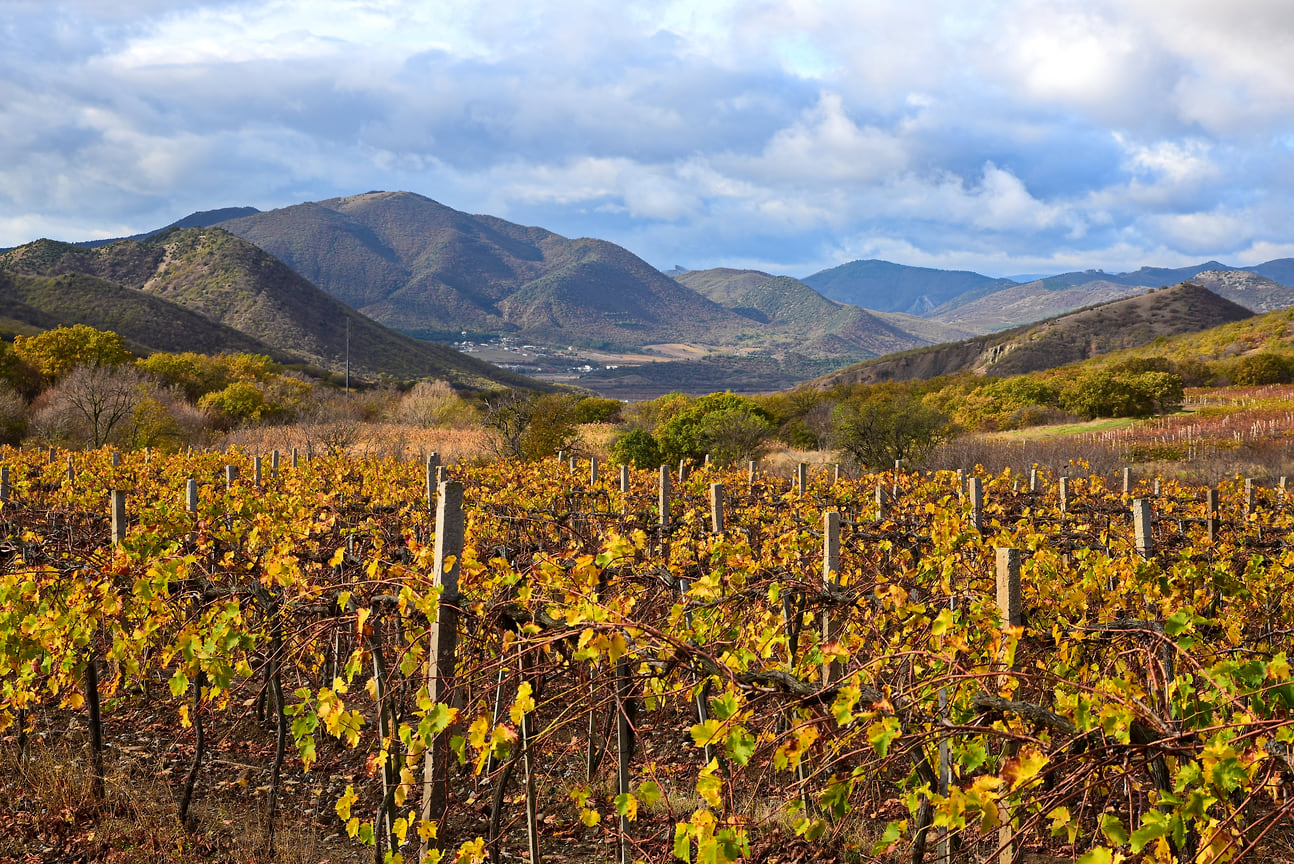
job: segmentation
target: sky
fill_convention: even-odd
[[[267,209],[373,190],[411,190],[457,209],[618,243],[660,268],[750,267],[800,277],[859,258],[1003,275],[1192,264],[1210,259],[1241,266],[1294,255],[1294,5],[1286,0],[820,0],[642,2],[573,0],[259,0],[0,0],[0,248],[44,237],[76,241],[154,230],[197,210],[246,205]]]

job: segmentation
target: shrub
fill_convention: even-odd
[[[68,327],[59,327],[30,337],[16,336],[13,348],[18,357],[35,369],[45,378],[52,381],[62,377],[78,367],[113,366],[128,362],[133,358],[123,338],[115,332],[98,330],[86,325],[79,324]]]
[[[447,382],[442,381],[424,382],[419,382],[401,399],[398,410],[399,418],[405,422],[426,428],[441,428],[446,427],[461,428],[472,423],[474,412],[470,405],[461,398],[457,394]]]
[[[710,444],[705,437],[704,422],[708,415],[737,410],[762,421],[766,427],[764,436],[772,432],[769,414],[753,400],[730,393],[712,393],[699,398],[674,413],[672,417],[659,428],[656,436],[665,461],[671,463],[682,460],[700,461],[706,454]]]
[[[837,405],[833,413],[834,427],[833,433],[834,443],[857,465],[871,469],[884,469],[898,460],[918,462],[936,446],[951,437],[957,431],[948,417],[920,400],[913,391],[904,388],[879,386],[866,394],[848,399]]]
[[[1277,384],[1286,384],[1291,382],[1291,364],[1287,358],[1272,352],[1264,352],[1243,357],[1235,364],[1231,374],[1232,383],[1241,386],[1255,386]]]
[[[644,429],[636,428],[626,433],[615,442],[611,452],[611,460],[616,464],[627,464],[640,469],[651,469],[659,467],[664,461],[660,448],[654,437]]]
[[[580,424],[599,423],[617,423],[621,421],[620,413],[622,404],[619,400],[599,397],[587,397],[577,402],[574,408],[575,422]]]

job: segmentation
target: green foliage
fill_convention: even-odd
[[[1060,396],[1060,404],[1065,410],[1093,419],[1100,417],[1146,416],[1172,408],[1180,404],[1184,396],[1181,378],[1173,373],[1154,371],[1143,372],[1139,374],[1122,374],[1101,370],[1087,372],[1065,386]]]
[[[218,424],[226,428],[259,422],[269,411],[270,407],[261,388],[251,381],[235,381],[218,391],[208,393],[199,399],[198,407],[214,414]]]
[[[723,433],[724,420],[715,419],[707,431],[705,424],[708,415],[736,411],[742,415],[741,420],[735,415],[729,415],[728,431],[735,433],[739,424],[748,432],[755,428],[752,418],[763,422],[763,437],[772,431],[769,413],[751,399],[731,393],[713,393],[691,401],[676,411],[658,430],[656,435],[665,461],[671,463],[684,460],[700,461]]]
[[[110,331],[103,331],[81,324],[68,327],[59,327],[30,337],[16,336],[13,348],[18,357],[34,368],[48,380],[56,380],[79,366],[109,366],[122,364],[131,360],[132,356],[122,336]]]
[[[229,365],[220,361],[224,358],[208,356],[194,352],[158,352],[136,362],[138,368],[167,384],[180,388],[190,401],[197,401],[200,397],[225,387],[231,379]]]
[[[565,394],[548,394],[538,395],[512,390],[485,400],[484,424],[496,431],[495,448],[499,456],[534,461],[551,456],[560,450],[573,450],[579,442],[579,431],[575,416],[576,397]]]
[[[762,454],[773,431],[771,423],[754,408],[744,404],[709,412],[702,418],[699,429],[699,440],[703,448],[719,466],[728,466],[741,461],[756,459]]]
[[[616,464],[627,464],[640,469],[653,469],[659,467],[664,461],[657,441],[647,430],[635,427],[617,439],[611,451],[611,460]]]
[[[1231,383],[1241,386],[1253,386],[1290,383],[1294,374],[1290,360],[1284,356],[1270,351],[1266,351],[1240,358],[1231,371]]]
[[[41,383],[39,373],[16,353],[11,345],[0,341],[0,382],[8,385],[19,393],[28,397],[33,397],[39,393]]]
[[[533,398],[532,402],[530,423],[521,442],[521,456],[529,462],[551,457],[561,450],[572,451],[579,442],[579,434],[575,397],[565,394],[544,394]]]
[[[936,409],[925,404],[911,388],[890,385],[876,387],[866,394],[848,399],[837,405],[833,413],[835,445],[857,464],[872,469],[882,469],[898,460],[918,462],[935,446],[952,436],[955,428],[948,417]]]
[[[16,390],[0,381],[0,445],[15,445],[21,442],[27,431],[28,425],[27,407],[22,397]]]
[[[612,422],[619,422],[622,404],[619,400],[599,397],[586,397],[575,404],[574,413],[575,422],[582,424],[589,423]]]

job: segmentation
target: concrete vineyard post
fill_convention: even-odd
[[[1206,514],[1207,536],[1210,543],[1216,540],[1219,528],[1219,494],[1216,488],[1207,489],[1206,496]]]
[[[119,451],[113,450],[110,459],[110,464],[114,467],[120,467],[121,463],[121,456]]]
[[[1122,469],[1122,493],[1125,497],[1131,494],[1132,488],[1132,482],[1131,467],[1126,467]]]
[[[75,480],[75,470],[73,457],[70,454],[67,459],[67,480],[71,485]]]
[[[1138,554],[1145,558],[1153,556],[1153,509],[1151,503],[1144,499],[1137,499],[1133,501],[1132,512],[1134,530],[1135,546]]]
[[[425,467],[425,484],[427,505],[429,510],[434,509],[436,505],[436,494],[438,479],[438,472],[440,465],[440,457],[436,451],[427,456]]]
[[[599,464],[596,456],[590,456],[590,464],[589,479],[590,485],[597,485],[599,478]]]
[[[823,516],[823,585],[829,589],[839,583],[840,555],[840,513],[836,511],[826,511]],[[838,634],[833,630],[830,614],[824,611],[822,629],[824,644],[835,640]],[[838,678],[841,670],[838,660],[824,666],[824,678],[827,683],[833,683]]]
[[[719,482],[711,483],[710,490],[711,520],[712,534],[722,534],[724,530],[724,508],[725,504],[723,484]]]
[[[438,488],[433,565],[435,584],[441,587],[440,600],[430,638],[428,697],[433,704],[449,702],[456,659],[459,593],[458,585],[464,536],[463,485],[456,481],[443,481]],[[446,730],[435,737],[425,756],[421,819],[438,823],[442,834],[448,799],[448,787],[452,756],[449,750],[449,737]],[[425,839],[419,856],[425,858],[431,847]]]
[[[887,514],[886,509],[886,498],[884,485],[878,482],[875,491],[875,498],[876,520],[882,523],[886,518]]]
[[[573,474],[577,473],[578,467],[578,458],[574,456],[570,456],[568,462],[568,470]]]
[[[627,516],[629,509],[630,475],[629,466],[623,463],[620,467],[619,486],[622,499],[621,512],[622,516]]]
[[[670,522],[670,489],[671,475],[667,466],[662,465],[659,470],[658,499],[658,523],[663,533],[668,529]]]
[[[807,464],[802,462],[797,464],[796,479],[797,494],[804,496],[807,486]]]
[[[750,460],[748,463],[748,485],[753,485],[757,476],[757,465],[755,460]]]
[[[111,536],[113,545],[118,545],[123,541],[127,532],[126,492],[114,489],[110,494]]]
[[[996,548],[996,585],[997,603],[1003,627],[1018,627],[1023,625],[1023,615],[1021,593],[1021,559],[1020,550],[1013,548]],[[1012,864],[1014,857],[1014,824],[1009,808],[1000,801],[998,805],[1001,824],[998,831],[999,864]],[[1001,670],[1009,673],[1010,667],[1003,665]]]
[[[275,448],[271,453],[270,468],[272,478],[276,477],[280,466],[280,452]]]
[[[8,502],[10,498],[10,470],[8,465],[0,466],[0,502]]]
[[[260,486],[262,482],[262,457],[258,455],[253,458],[253,482],[255,486]]]
[[[632,753],[632,731],[629,720],[627,703],[631,696],[631,682],[628,661],[622,656],[616,660],[615,669],[616,715],[617,719],[617,794],[622,795],[630,794],[630,778],[629,765]],[[630,839],[630,824],[626,815],[618,818],[619,864],[630,864],[633,860]]]
[[[1029,489],[1030,493],[1036,493],[1038,490],[1038,472],[1036,468],[1031,468],[1029,474]]]
[[[225,479],[226,489],[232,489],[232,488],[238,477],[238,468],[230,463],[225,466]]]
[[[841,467],[839,463],[834,463],[833,465],[832,484],[834,485],[840,481],[841,473]]]
[[[971,507],[970,522],[973,529],[978,532],[983,530],[983,508],[984,504],[982,484],[982,479],[978,477],[972,477],[968,482]]]
[[[1058,484],[1058,498],[1059,510],[1061,514],[1066,514],[1068,509],[1069,487],[1069,477],[1060,477]]]
[[[677,471],[677,477],[679,482],[681,483],[686,480],[687,474],[687,464],[686,459],[680,459]]]
[[[1256,499],[1256,493],[1254,483],[1251,478],[1246,478],[1244,482],[1244,515],[1247,520],[1252,515],[1255,509]]]
[[[197,509],[198,485],[196,479],[189,478],[186,483],[185,508],[188,512],[195,513]]]
[[[297,469],[299,465],[299,453],[298,448],[294,446],[291,450],[290,459],[290,468]]]

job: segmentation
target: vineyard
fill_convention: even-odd
[[[258,842],[267,856],[298,816],[290,790],[344,762],[360,767],[322,803],[333,830],[371,861],[869,861],[1248,861],[1293,858],[1294,678],[1287,653],[1294,627],[1294,501],[1237,478],[1210,490],[1154,478],[1114,485],[1101,476],[894,470],[848,479],[827,470],[779,478],[748,468],[649,472],[562,461],[451,466],[400,460],[8,450],[0,452],[0,738],[27,765],[70,724],[85,729],[83,766],[98,797],[127,730],[113,719],[145,702],[163,717],[178,748],[152,755],[183,765],[167,777],[176,820],[197,831],[217,774],[243,737],[269,743],[246,768],[256,795]]]

